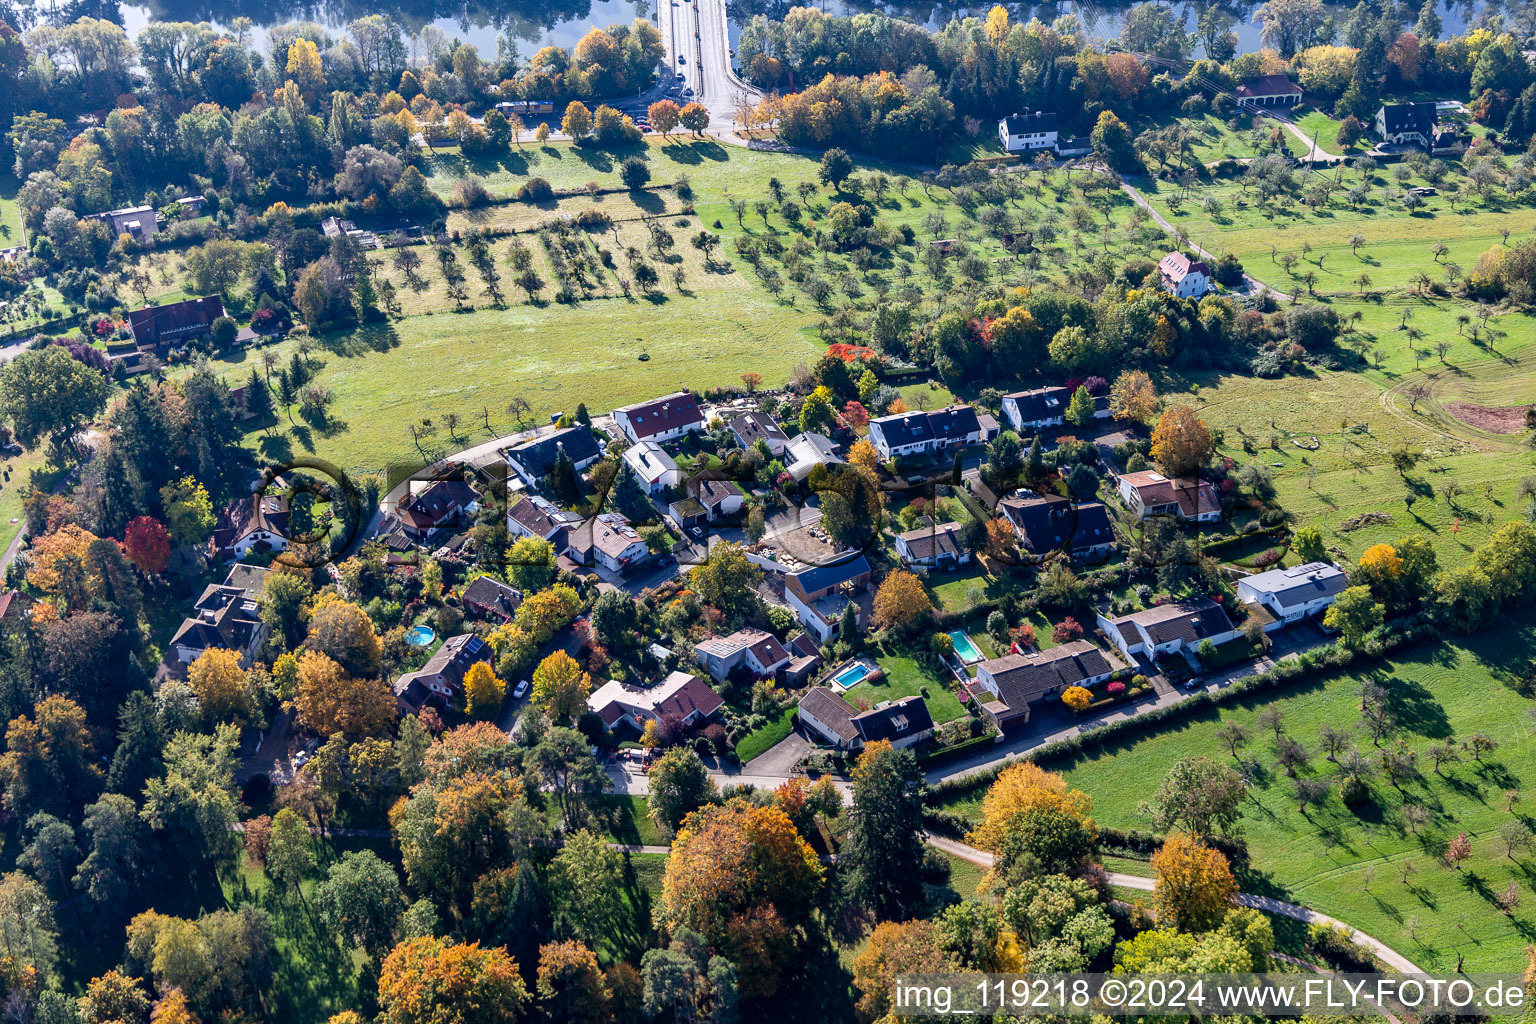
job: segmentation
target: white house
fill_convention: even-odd
[[[869,439],[883,459],[936,452],[983,443],[988,437],[974,409],[967,405],[955,405],[938,410],[901,413],[872,420],[869,425]]]
[[[960,536],[962,527],[957,521],[942,524],[930,525],[896,535],[895,546],[903,565],[930,568],[945,567],[950,568],[969,563],[971,559],[971,552],[961,543]]]
[[[1373,124],[1377,137],[1385,144],[1401,144],[1416,143],[1428,148],[1432,145],[1438,116],[1438,104],[1432,101],[1414,103],[1384,104],[1378,109]]]
[[[1219,645],[1240,635],[1240,630],[1234,627],[1223,608],[1208,597],[1166,604],[1112,619],[1101,614],[1097,615],[1097,623],[1107,636],[1128,656],[1143,652],[1152,657],[1166,653],[1193,652],[1204,639]]]
[[[1180,298],[1197,299],[1214,288],[1214,277],[1208,265],[1202,261],[1192,260],[1181,252],[1170,252],[1158,263],[1162,286],[1165,290]]]
[[[1065,387],[1053,386],[1008,394],[1002,400],[1002,412],[1016,432],[1022,433],[1047,427],[1063,425],[1065,414],[1071,399],[1071,392]]]
[[[583,565],[602,567],[614,573],[621,573],[649,559],[649,548],[625,517],[618,513],[603,513],[569,530],[567,541],[567,552],[573,560]]]
[[[617,426],[636,444],[646,441],[660,442],[679,438],[690,432],[706,430],[706,422],[693,393],[687,389],[652,400],[615,409],[612,414]]]
[[[696,499],[705,511],[708,521],[713,522],[739,513],[744,506],[745,497],[740,487],[734,481],[707,477],[692,478],[686,487],[690,495]]]
[[[858,749],[871,742],[888,739],[895,748],[903,748],[920,742],[933,734],[933,721],[922,697],[913,695],[896,701],[884,702],[869,710],[862,712],[829,688],[817,686],[810,689],[798,702],[797,717],[800,723],[827,743],[845,749]]]
[[[841,463],[845,461],[835,454],[836,444],[822,434],[807,432],[798,435],[788,442],[785,450],[786,470],[796,482],[803,482],[816,465]]]
[[[1155,515],[1177,516],[1188,521],[1215,522],[1221,520],[1222,512],[1219,496],[1210,481],[1190,477],[1168,478],[1155,471],[1147,470],[1122,475],[1117,478],[1117,490],[1138,522]]]
[[[152,206],[140,206],[109,211],[97,215],[98,218],[108,223],[114,238],[126,234],[143,243],[150,242],[159,229],[159,214]]]
[[[716,714],[725,703],[702,679],[684,672],[672,672],[657,686],[646,688],[633,687],[611,679],[586,699],[588,708],[600,716],[608,728],[612,729],[622,722],[642,731],[649,720],[671,720],[684,727],[694,725]]]
[[[998,126],[999,139],[1007,153],[1030,152],[1055,148],[1058,140],[1058,118],[1054,112],[1037,112],[1026,114],[1013,114],[1000,119]]]
[[[601,458],[603,450],[589,427],[578,424],[506,449],[502,453],[513,473],[529,487],[536,486],[539,480],[548,474],[562,450],[572,462],[575,471],[579,472],[586,469]]]
[[[1236,584],[1240,601],[1264,606],[1284,623],[1290,623],[1325,610],[1349,584],[1345,572],[1335,563],[1312,562],[1288,569],[1274,569],[1241,579]]]
[[[676,463],[659,445],[648,440],[634,445],[624,452],[623,460],[647,493],[654,495],[681,484],[684,474]]]
[[[695,648],[696,661],[716,680],[724,680],[738,665],[745,664],[752,673],[760,678],[772,678],[789,665],[792,659],[785,647],[771,634],[759,629],[744,628],[728,635],[712,637],[700,642]]]

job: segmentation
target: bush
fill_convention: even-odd
[[[1061,700],[1076,713],[1084,711],[1094,702],[1091,692],[1082,686],[1070,686],[1062,693]]]
[[[554,197],[554,189],[547,180],[536,176],[530,178],[519,187],[517,198],[524,201],[535,202],[547,201]]]

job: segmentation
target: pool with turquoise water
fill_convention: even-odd
[[[423,625],[413,627],[406,632],[406,642],[413,647],[425,647],[431,644],[435,638],[435,630]]]
[[[839,673],[834,678],[835,682],[846,689],[855,685],[864,679],[870,672],[869,667],[861,663],[850,666]]]
[[[954,631],[949,634],[953,642],[955,652],[967,664],[981,660],[982,656],[980,651],[968,635],[963,631]]]

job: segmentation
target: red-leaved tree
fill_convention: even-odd
[[[141,516],[131,520],[125,529],[123,547],[126,558],[142,572],[148,575],[158,575],[166,569],[171,549],[170,536],[164,524],[151,516]]]

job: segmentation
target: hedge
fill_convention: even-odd
[[[996,736],[995,732],[988,732],[980,736],[968,738],[960,742],[933,750],[918,757],[918,762],[925,765],[932,765],[952,758],[966,752],[991,745],[995,742]]]

